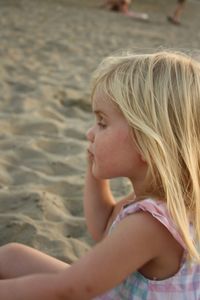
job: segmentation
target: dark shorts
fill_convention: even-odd
[[[177,2],[182,4],[183,3],[187,1],[185,0],[178,0]]]

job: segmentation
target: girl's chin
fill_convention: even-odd
[[[92,172],[93,176],[97,179],[100,180],[106,179],[108,178],[104,178],[106,177],[102,175],[104,174],[102,174],[97,170],[96,169],[94,164],[93,163]]]
[[[105,179],[105,178],[101,176],[101,175],[96,172],[92,172],[93,176],[98,180],[102,180]]]
[[[110,176],[107,175],[109,174],[104,174],[99,171],[97,171],[93,166],[92,171],[92,173],[94,177],[98,180],[106,180],[114,178]]]

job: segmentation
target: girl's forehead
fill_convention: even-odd
[[[93,94],[92,101],[92,108],[96,108],[107,105],[107,102],[111,102],[110,101],[107,95],[102,91],[98,89],[97,88]]]
[[[104,114],[105,115],[112,117],[112,116],[115,117],[119,118],[124,117],[120,109],[116,103],[107,95],[103,92],[98,92],[94,94],[94,95],[92,103],[92,108],[93,112],[100,112]]]

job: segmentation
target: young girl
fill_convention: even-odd
[[[97,71],[92,92],[92,108],[96,118],[95,124],[88,132],[88,162],[84,198],[84,205],[88,228],[94,238],[100,242],[85,256],[71,266],[25,246],[14,244],[7,245],[0,248],[0,286],[0,299],[5,300],[25,300],[96,299],[107,300],[132,299],[136,300],[147,299],[179,299],[200,300],[200,256],[198,248],[200,237],[200,106],[200,64],[183,54],[166,52],[158,52],[153,54],[135,55],[128,55],[106,58]],[[109,185],[109,178],[126,177],[131,181],[134,192],[117,203],[113,198]]]

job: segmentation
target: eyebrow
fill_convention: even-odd
[[[95,110],[92,112],[96,115],[102,115],[106,117],[108,116],[103,112],[100,110]]]

